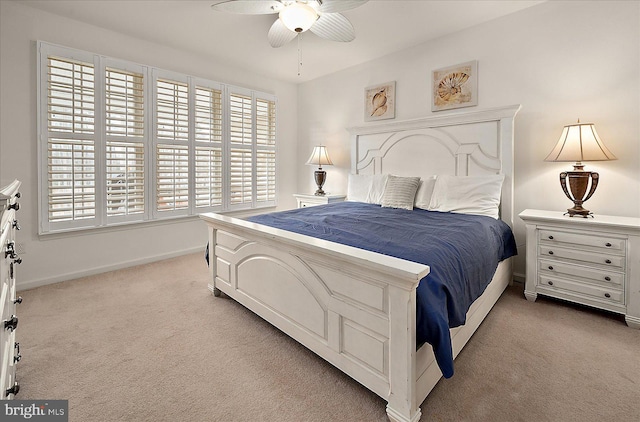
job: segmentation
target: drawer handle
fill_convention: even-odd
[[[551,235],[549,235],[548,238],[549,240],[553,240],[555,238]]]
[[[15,395],[17,395],[20,390],[20,386],[18,382],[15,382],[13,386],[5,391],[6,397],[7,397],[12,394]]]
[[[18,323],[18,319],[15,315],[11,315],[13,316],[8,320],[5,320],[4,323],[4,327],[6,330],[13,331],[17,328]]]
[[[610,298],[612,296],[608,293],[606,293],[603,295],[607,298]]]
[[[551,250],[549,251],[548,252],[549,255],[553,255],[555,253]]]
[[[607,247],[611,247],[612,245],[612,244],[608,242],[604,245]]]
[[[554,284],[553,281],[549,281],[547,282],[549,286],[550,284],[552,286]]]
[[[21,358],[20,350],[20,346],[18,342],[15,342],[14,345],[14,349],[17,349],[16,353],[14,356],[14,363],[16,363],[20,362]]]
[[[610,264],[613,262],[609,259],[607,259],[606,258],[605,263]]]
[[[608,276],[606,276],[604,277],[605,281],[611,281],[611,278]]]
[[[16,259],[18,256],[15,251],[15,241],[11,241],[7,243],[5,250],[5,260],[8,256],[12,259]]]
[[[549,267],[548,265],[548,269],[550,270],[553,270],[554,268],[554,267],[550,265]]]

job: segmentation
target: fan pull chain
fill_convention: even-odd
[[[296,37],[298,38],[297,42],[298,46],[298,76],[302,75],[301,74],[302,60],[302,52],[301,45],[302,35],[301,33]]]

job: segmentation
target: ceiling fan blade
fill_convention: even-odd
[[[293,40],[298,34],[290,30],[284,25],[280,19],[277,19],[271,27],[268,33],[268,39],[270,44],[273,48],[277,48],[282,46]]]
[[[254,15],[261,14],[269,14],[278,13],[284,6],[280,1],[274,0],[262,0],[258,1],[254,0],[228,0],[216,3],[211,6],[213,10],[242,14],[250,14]]]
[[[321,4],[317,10],[321,13],[334,13],[352,9],[361,6],[369,0],[322,0]]]
[[[326,13],[321,15],[315,23],[311,26],[310,31],[319,36],[334,41],[349,42],[355,39],[355,31],[349,20],[344,16],[339,13]]]

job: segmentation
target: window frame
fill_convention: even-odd
[[[191,177],[193,165],[192,145],[193,129],[193,122],[192,91],[190,77],[179,73],[153,68],[151,72],[152,123],[151,121],[152,138],[151,161],[150,165],[152,169],[151,184],[151,198],[150,205],[152,209],[152,219],[157,220],[192,215],[191,184]],[[187,197],[188,202],[186,207],[172,210],[158,210],[158,189],[157,185],[158,181],[157,177],[158,173],[158,149],[160,145],[170,145],[176,147],[187,147]],[[170,83],[182,84],[186,85],[187,91],[187,105],[188,109],[187,126],[187,140],[164,138],[159,138],[157,121],[158,117],[158,102],[157,98],[158,92],[158,81],[161,80]]]
[[[253,94],[253,101],[255,124],[255,132],[253,137],[253,141],[255,146],[254,160],[254,174],[253,189],[254,207],[268,207],[276,205],[277,189],[276,171],[277,167],[277,101],[275,96],[262,93],[258,93],[254,91]],[[273,160],[273,178],[274,188],[273,199],[269,199],[261,201],[258,200],[258,191],[259,183],[258,179],[259,167],[257,161],[259,151],[267,151],[272,152],[274,157]],[[262,145],[258,144],[258,136],[257,132],[258,128],[258,118],[257,105],[258,99],[269,103],[273,103],[274,111],[273,123],[274,139],[273,145]]]
[[[225,115],[224,110],[228,110],[228,102],[226,96],[227,88],[224,84],[194,77],[192,81],[194,92],[199,88],[203,89],[220,91],[221,111],[220,121],[221,127],[221,134],[220,145],[222,156],[221,204],[204,207],[198,207],[196,200],[196,175],[197,165],[195,155],[197,147],[214,146],[217,142],[211,141],[206,144],[196,139],[196,130],[195,125],[196,115],[194,112],[194,145],[193,151],[194,155],[193,166],[194,177],[192,178],[193,182],[194,201],[193,204],[194,212],[214,212],[225,211],[228,203],[228,191],[225,186],[228,175],[228,167],[225,161],[228,154],[228,144],[225,140],[226,132],[228,128],[225,122]],[[194,103],[196,98],[194,93]],[[196,111],[194,104],[194,111]]]
[[[127,136],[110,138],[106,132],[106,74],[105,70],[108,68],[115,68],[119,70],[131,72],[143,74],[143,134],[139,142],[143,143],[144,153],[144,212],[137,214],[118,216],[109,216],[106,210],[107,205],[107,184],[105,180],[104,189],[104,198],[105,204],[103,208],[105,213],[106,225],[112,225],[130,222],[140,222],[149,220],[151,214],[149,198],[151,188],[149,184],[150,178],[150,170],[147,163],[151,156],[151,149],[150,142],[151,134],[149,128],[150,124],[149,95],[149,89],[150,81],[148,77],[149,67],[121,60],[109,58],[103,58],[101,64],[103,76],[102,82],[105,86],[103,90],[103,105],[104,111],[101,119],[104,125],[100,135],[104,137],[101,152],[105,157],[101,162],[101,166],[104,166],[100,180],[106,179],[107,175],[106,162],[106,146],[109,141],[132,143],[136,141],[130,140]]]
[[[256,138],[257,100],[273,101],[277,118],[277,99],[275,95],[132,62],[44,42],[37,41],[37,101],[38,198],[39,234],[49,234],[179,218],[192,217],[205,212],[226,212],[273,207],[277,205],[277,200],[257,201],[257,156],[259,149]],[[48,150],[48,139],[54,132],[49,131],[48,94],[48,60],[50,56],[93,64],[94,74],[94,143],[95,217],[81,220],[49,221]],[[188,205],[185,209],[162,211],[157,210],[157,145],[172,143],[158,137],[156,121],[158,111],[157,100],[157,79],[173,80],[187,84],[188,120],[188,140],[175,142],[188,148]],[[222,136],[221,141],[222,167],[222,203],[205,206],[196,206],[196,148],[213,145],[217,142],[204,142],[196,140],[196,87],[220,91]],[[121,215],[108,215],[107,190],[107,142],[142,143],[144,163],[144,212]],[[106,68],[143,74],[143,137],[107,135],[106,94]],[[251,117],[253,124],[251,132],[251,145],[246,147],[251,153],[251,201],[240,204],[231,204],[230,189],[230,106],[229,95],[239,92],[251,97]],[[272,148],[277,159],[277,119],[274,120],[273,129],[276,134],[276,141]],[[277,173],[275,165],[270,175],[277,182]]]

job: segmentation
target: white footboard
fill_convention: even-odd
[[[429,274],[428,266],[244,221],[216,214],[203,214],[202,218],[209,226],[211,291],[218,289],[236,300],[389,402],[386,411],[393,421],[416,421],[421,417],[416,395],[416,343],[415,336],[416,306],[416,288],[420,279]]]

